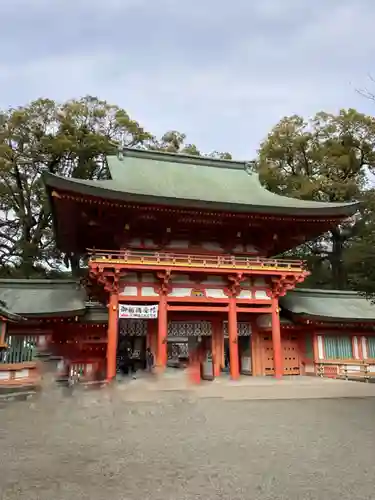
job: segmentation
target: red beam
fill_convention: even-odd
[[[246,305],[250,304],[265,305],[270,305],[270,299],[242,299],[238,298],[236,299],[237,305],[247,304]]]
[[[158,303],[159,301],[159,296],[149,296],[151,297],[143,296],[128,296],[120,295],[119,293],[118,298],[119,303],[124,303],[141,302],[145,302]]]
[[[168,302],[178,302],[197,303],[198,305],[203,304],[228,304],[228,298],[223,298],[201,297],[193,297],[190,296],[186,297],[168,297]]]
[[[208,267],[198,267],[158,265],[148,265],[125,263],[127,264],[114,263],[109,260],[106,262],[93,260],[89,263],[89,267],[99,266],[98,267],[119,269],[125,272],[130,270],[149,271],[163,271],[180,272],[185,274],[189,272],[193,273],[218,274],[232,274],[241,273],[247,276],[258,275],[279,276],[281,277],[293,275],[299,275],[303,274],[308,277],[309,273],[301,268],[301,270],[295,268],[290,270],[279,268],[272,268],[271,266],[268,268],[256,270],[248,268],[238,268]]]
[[[168,311],[184,311],[201,312],[199,311],[206,312],[226,312],[229,310],[228,306],[222,306],[218,307],[210,306],[186,306],[172,305],[168,305],[167,308]]]
[[[218,298],[196,297],[168,297],[168,302],[170,303],[175,302],[182,303],[197,303],[198,305],[207,303],[210,304],[228,304],[228,298]],[[151,302],[155,303],[159,301],[159,296],[131,296],[119,295],[118,299],[120,303],[137,302]],[[271,301],[268,299],[237,299],[237,305],[247,304],[251,304],[268,305]],[[244,310],[242,307],[238,309],[240,311]]]
[[[182,297],[168,297],[168,302],[174,302],[197,303],[199,304],[206,303],[210,304],[215,303],[227,304],[229,299],[225,298],[212,299],[208,298]],[[120,303],[145,302],[158,303],[159,299],[159,296],[131,296],[119,295],[118,299]]]
[[[259,308],[253,307],[255,308],[247,307],[238,307],[237,305],[237,313],[239,314],[243,312],[254,313],[267,313],[271,314],[272,310],[272,308],[271,307],[265,308]]]

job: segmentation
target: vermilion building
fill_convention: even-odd
[[[189,339],[189,358],[212,354],[214,376],[219,374],[225,353],[229,352],[231,377],[237,380],[241,371],[254,373],[263,361],[267,366],[264,371],[277,377],[297,371],[284,349],[299,350],[297,338],[281,334],[279,299],[304,280],[308,273],[303,262],[275,257],[284,252],[318,236],[356,212],[358,205],[354,203],[323,203],[293,199],[272,194],[263,188],[248,163],[209,159],[155,152],[126,149],[119,155],[107,158],[111,179],[102,181],[86,181],[45,174],[45,182],[52,208],[57,245],[61,251],[88,255],[90,295],[108,306],[108,329],[106,357],[107,380],[111,380],[116,374],[116,354],[119,332],[119,311],[123,310],[128,319],[122,321],[125,333],[135,319],[149,315],[151,309],[144,306],[155,305],[153,316],[145,321],[147,343],[156,354],[158,367],[162,370],[167,364],[168,329],[172,336]],[[257,322],[262,315],[271,318],[269,341],[257,335]]]
[[[39,370],[32,352],[46,349],[91,379],[112,381],[116,374],[116,358],[122,338],[130,341],[141,368],[146,345],[153,350],[160,372],[169,364],[185,364],[202,367],[201,374],[207,379],[219,376],[229,359],[230,376],[235,380],[242,374],[259,376],[272,375],[278,378],[284,375],[312,374],[335,377],[361,375],[367,379],[375,373],[375,307],[356,293],[302,289],[301,285],[308,273],[303,262],[279,258],[282,253],[322,234],[356,212],[357,203],[334,204],[297,200],[272,194],[261,186],[257,176],[246,163],[127,149],[118,156],[108,158],[111,180],[85,181],[46,174],[44,179],[52,210],[57,245],[62,252],[80,254],[88,261],[88,272],[84,282],[43,280],[0,280],[0,298],[16,316],[3,317],[1,343],[3,350],[0,362],[0,385],[30,384]]]

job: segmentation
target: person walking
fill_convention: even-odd
[[[153,366],[154,368],[154,356],[152,352],[150,347],[147,347],[146,352],[146,368],[148,372],[152,372]]]
[[[225,352],[225,367],[228,372],[230,371],[230,354],[229,347],[226,347]]]
[[[133,350],[130,344],[128,344],[127,351],[127,356],[129,364],[130,373],[132,374],[132,378],[135,379],[136,379],[136,360],[134,356]]]

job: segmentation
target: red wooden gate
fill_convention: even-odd
[[[282,344],[283,364],[283,375],[300,375],[300,361],[298,341],[297,337],[292,334],[283,334],[281,340]],[[262,356],[264,375],[274,375],[274,361],[273,357],[272,334],[262,334]]]

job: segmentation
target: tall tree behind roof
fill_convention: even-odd
[[[361,229],[355,234],[351,243],[345,250],[345,259],[349,268],[348,278],[352,287],[365,295],[370,301],[375,302],[375,182],[374,171],[369,173],[370,188],[365,194],[366,203],[363,213]],[[357,92],[373,104],[375,103],[375,95],[373,90],[367,88],[360,90]],[[372,76],[368,77],[373,87],[375,80]]]
[[[186,143],[186,136],[176,131],[167,132],[159,141],[148,132],[123,109],[91,96],[76,100],[71,100],[61,104],[49,99],[39,99],[25,106],[8,110],[0,114],[0,274],[24,277],[61,274],[63,264],[71,268],[74,273],[79,273],[80,255],[61,255],[55,248],[51,225],[51,218],[46,203],[45,191],[41,181],[41,173],[46,170],[59,175],[85,179],[105,179],[108,175],[106,160],[107,155],[116,153],[120,146],[149,148],[179,153],[202,155],[195,145]],[[221,158],[231,158],[228,153],[213,152],[209,156]]]
[[[232,155],[228,152],[224,152],[214,151],[210,153],[202,153],[196,145],[186,142],[186,135],[174,130],[165,133],[160,140],[155,140],[150,146],[152,149],[174,153],[184,154],[196,156],[204,156],[219,159],[232,159]]]
[[[375,302],[375,189],[371,188],[365,194],[366,201],[362,215],[361,222],[361,226],[352,239],[349,246],[348,244],[344,251],[344,261],[348,269],[348,278],[352,288],[361,292],[369,299]]]
[[[375,168],[375,119],[351,109],[341,111],[337,115],[320,112],[310,120],[305,120],[299,116],[284,117],[272,130],[260,147],[257,167],[262,181],[271,191],[298,198],[333,202],[363,199],[367,181],[366,172]],[[363,226],[363,218],[360,216],[348,221],[318,240],[305,246],[297,251],[308,259],[313,272],[311,279],[315,285],[342,288],[349,287],[344,259],[345,250],[351,238],[359,232]]]
[[[105,162],[105,156],[115,151],[119,144],[130,146],[144,145],[154,139],[137,122],[131,119],[125,110],[90,96],[77,100],[73,100],[60,104],[48,99],[39,99],[26,106],[1,113],[0,133],[0,265],[4,268],[16,266],[18,273],[24,276],[34,275],[37,269],[50,266],[55,267],[62,264],[61,256],[54,247],[50,216],[47,209],[44,189],[42,185],[40,175],[45,170],[62,175],[88,179],[105,178],[107,174]]]

